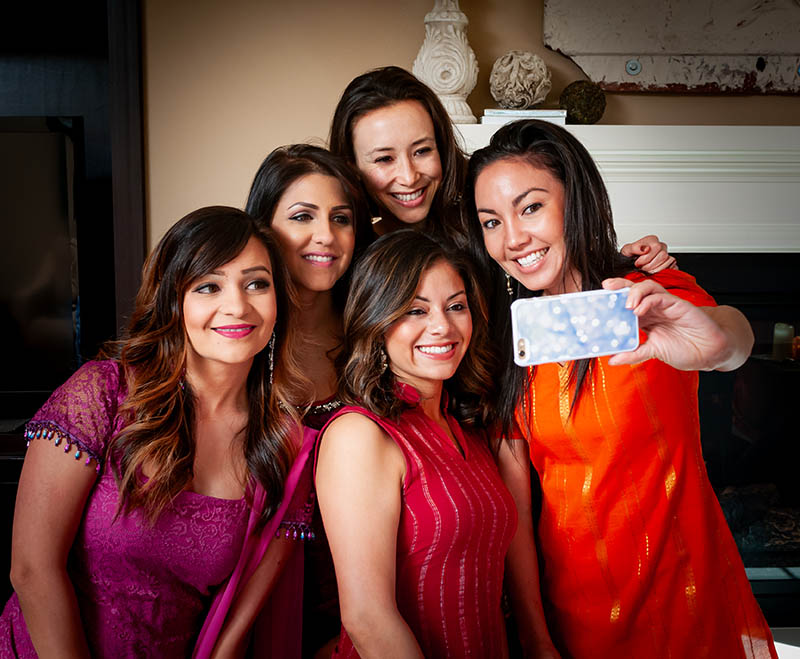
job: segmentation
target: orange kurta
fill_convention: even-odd
[[[576,410],[568,414],[574,387],[568,386],[569,365],[539,365],[517,421],[531,430],[530,455],[542,482],[543,502],[538,532],[539,551],[545,561],[541,588],[552,636],[565,657],[725,657],[777,657],[768,628],[749,586],[739,555],[707,476],[700,445],[696,372],[681,372],[654,359],[636,366],[608,366],[608,358],[598,358]],[[673,293],[698,305],[714,305],[713,300],[685,273],[670,271],[653,277]]]

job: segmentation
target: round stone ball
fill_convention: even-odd
[[[580,80],[571,83],[565,87],[560,97],[560,108],[565,109],[567,113],[566,120],[568,124],[594,124],[600,120],[605,110],[606,105],[605,94],[599,86],[589,81]]]
[[[531,52],[516,50],[511,50],[496,60],[490,74],[490,91],[492,96],[502,108],[511,109],[525,109],[542,102],[547,95],[551,88],[551,75],[542,58]]]

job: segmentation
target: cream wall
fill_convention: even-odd
[[[212,204],[243,206],[254,173],[267,152],[281,144],[311,140],[323,144],[327,136],[328,125],[341,91],[354,76],[373,67],[394,64],[410,68],[424,37],[423,17],[433,7],[433,0],[226,0],[144,0],[144,78],[148,243],[152,247],[175,220],[196,207]],[[470,20],[469,38],[481,68],[478,84],[469,101],[476,116],[495,104],[488,91],[488,74],[495,59],[511,48],[530,50],[542,56],[553,74],[553,88],[544,105],[555,106],[565,84],[585,77],[571,61],[542,47],[542,0],[461,0],[460,5]],[[800,97],[758,96],[716,97],[628,94],[609,94],[602,124],[741,124],[800,125]]]

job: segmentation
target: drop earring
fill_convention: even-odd
[[[388,359],[385,350],[382,348],[380,348],[380,374],[384,374],[388,367]]]
[[[274,357],[275,334],[274,330],[268,343],[269,352],[268,355],[269,381],[270,388],[273,384]]]
[[[510,275],[506,272],[504,272],[506,280],[506,289],[509,296],[509,297],[513,297],[513,293],[511,279]]]

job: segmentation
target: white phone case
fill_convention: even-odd
[[[629,288],[611,291],[605,289],[551,296],[546,296],[516,300],[511,306],[514,358],[516,365],[525,366],[553,362],[563,362],[606,355],[635,350],[639,344],[638,318],[625,305]]]

